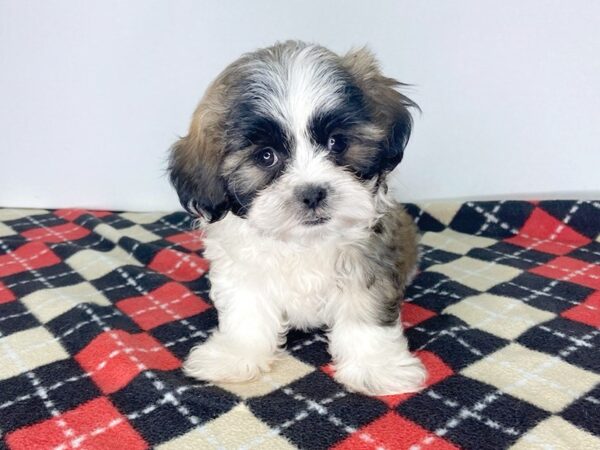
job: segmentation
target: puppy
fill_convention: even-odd
[[[211,262],[211,297],[218,311],[219,326],[206,341],[193,348],[184,366],[185,374],[203,380],[234,383],[249,380],[266,371],[281,353],[288,328],[326,327],[337,380],[353,391],[376,395],[418,391],[426,375],[421,362],[409,352],[399,317],[399,304],[417,263],[416,229],[408,214],[387,194],[386,177],[400,162],[411,131],[412,119],[409,110],[417,105],[395,89],[402,84],[382,75],[372,54],[364,49],[339,56],[320,46],[290,41],[244,55],[225,69],[209,87],[194,114],[189,133],[173,145],[170,157],[170,177],[184,208],[203,222],[205,255]]]

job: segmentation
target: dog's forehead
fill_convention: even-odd
[[[257,53],[254,57],[249,59],[242,76],[239,92],[241,102],[250,106],[254,113],[273,119],[297,138],[306,134],[308,124],[311,118],[320,113],[335,109],[343,102],[343,94],[348,82],[346,74],[339,65],[337,56],[325,49],[317,46],[308,46],[301,48],[283,48],[276,52]]]

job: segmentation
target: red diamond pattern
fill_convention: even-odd
[[[115,392],[123,387],[136,376],[145,369],[172,370],[180,367],[180,361],[151,336],[145,333],[131,334],[121,330],[112,330],[103,333],[97,337],[74,357],[84,370],[91,373],[91,377],[104,393],[111,393]]]
[[[10,302],[16,299],[16,298],[12,292],[12,291],[7,288],[1,281],[0,284],[0,304]]]
[[[79,209],[61,209],[54,211],[55,215],[62,218],[66,220],[74,220],[81,216],[81,215],[88,214],[92,215],[98,218],[101,218],[113,214],[113,212],[105,211],[99,211]]]
[[[42,228],[37,228],[25,231],[21,235],[32,241],[42,241],[48,243],[53,243],[76,240],[84,237],[90,234],[92,231],[72,223],[68,223],[55,226]]]
[[[600,265],[592,263],[587,263],[583,261],[569,257],[561,256],[550,261],[546,264],[532,269],[531,272],[540,275],[550,278],[565,280],[595,289],[600,289]]]
[[[530,247],[540,251],[558,255],[563,255],[570,252],[577,246],[587,245],[591,240],[575,231],[567,225],[541,209],[537,207],[532,213],[524,225],[516,236],[505,240],[508,242],[523,247]]]
[[[209,267],[208,261],[192,253],[184,253],[171,249],[163,249],[153,259],[149,265],[151,269],[164,274],[177,281],[192,281],[197,279],[206,273]]]
[[[7,436],[6,441],[10,449],[14,450],[49,449],[53,448],[57,450],[76,448],[95,450],[104,450],[108,448],[134,450],[147,448],[147,444],[143,439],[132,427],[107,398],[100,397],[51,419],[15,431]]]
[[[117,307],[131,317],[142,329],[147,330],[172,321],[189,317],[202,312],[210,307],[206,302],[199,297],[195,295],[180,283],[170,282],[151,292],[146,295],[128,298],[118,302]]]
[[[44,244],[40,242],[32,242],[23,245],[13,252],[0,256],[0,276],[6,276],[25,271],[37,269],[57,264],[61,262],[60,258],[49,248]]]
[[[585,301],[578,305],[563,312],[561,315],[566,318],[600,328],[600,291],[596,291],[589,296]]]
[[[450,450],[459,448],[421,427],[413,422],[401,417],[392,411],[387,414],[355,432],[335,447],[336,450],[370,450],[382,448],[393,450],[405,450],[415,446],[415,448],[427,448],[433,450]]]
[[[401,316],[402,322],[405,328],[409,328],[418,324],[436,315],[436,313],[418,305],[409,302],[405,302],[402,306],[402,311]]]
[[[187,249],[191,251],[197,251],[202,249],[203,247],[202,233],[199,231],[197,232],[185,232],[168,237],[166,240],[176,244]]]

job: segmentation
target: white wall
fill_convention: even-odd
[[[190,115],[208,82],[227,64],[243,52],[287,38],[317,41],[339,52],[367,43],[380,56],[386,73],[415,85],[409,92],[424,109],[395,180],[400,197],[405,200],[501,197],[600,196],[600,3],[592,1],[513,0],[498,2],[462,1],[256,1],[44,1],[0,0],[0,205],[52,207],[74,206],[164,211],[178,206],[164,173],[166,150],[176,137],[186,132]]]

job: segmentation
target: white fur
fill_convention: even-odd
[[[309,119],[314,112],[333,109],[340,101],[339,93],[344,87],[339,77],[334,77],[335,71],[331,71],[333,64],[333,55],[321,48],[308,45],[282,55],[282,60],[265,62],[261,60],[253,61],[248,64],[252,74],[258,82],[253,85],[247,95],[262,98],[261,114],[272,117],[280,123],[286,125],[296,135],[301,135],[305,130]]]
[[[336,369],[336,379],[353,390],[369,394],[380,395],[417,391],[424,381],[425,373],[420,361],[409,353],[400,323],[393,327],[382,327],[368,324],[369,316],[374,314],[368,292],[351,279],[360,277],[350,264],[355,255],[353,242],[340,238],[308,245],[281,241],[262,235],[245,220],[229,214],[223,221],[209,227],[205,239],[206,255],[211,261],[211,296],[219,313],[219,327],[206,342],[194,348],[185,364],[186,374],[200,379],[231,382],[249,380],[268,370],[281,351],[284,334],[290,326],[306,329],[323,326],[329,327],[330,349]]]
[[[312,112],[332,107],[339,96],[333,95],[338,88],[323,69],[328,57],[306,50],[297,51],[283,67],[255,67],[263,74],[268,91],[259,93],[265,98],[264,111],[283,123],[295,139],[293,159],[283,174],[259,193],[250,206],[247,218],[243,219],[229,213],[222,221],[206,226],[205,256],[211,260],[211,296],[219,314],[219,327],[208,340],[193,349],[184,367],[188,375],[204,380],[233,382],[251,379],[266,371],[281,352],[285,334],[289,327],[309,328],[325,326],[329,329],[330,349],[336,369],[336,379],[353,390],[369,394],[391,394],[418,390],[425,378],[425,372],[419,360],[410,354],[400,323],[390,327],[379,326],[376,319],[377,301],[365,286],[360,259],[364,253],[371,226],[389,203],[382,191],[375,192],[375,182],[365,184],[326,158],[321,149],[315,149],[305,129]],[[308,183],[328,185],[327,207],[323,212],[331,220],[321,225],[303,226],[303,212],[294,193],[296,188]]]

